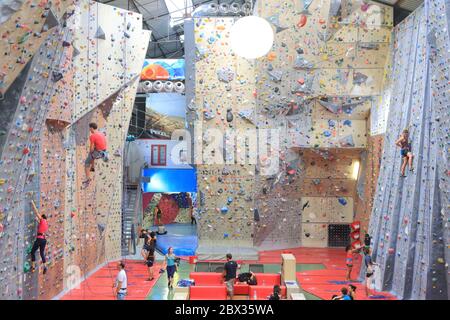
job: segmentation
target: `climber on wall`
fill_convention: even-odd
[[[41,214],[35,205],[34,201],[31,201],[32,208],[38,222],[38,226],[36,239],[33,245],[31,252],[31,272],[35,272],[35,262],[36,258],[35,255],[37,250],[40,249],[40,254],[44,268],[43,271],[44,275],[47,271],[45,253],[45,249],[47,241],[46,242],[45,233],[47,232],[48,228],[47,218],[45,214]]]
[[[83,183],[89,183],[91,179],[90,178],[90,173],[95,171],[94,163],[96,159],[103,159],[105,162],[108,161],[107,154],[107,144],[105,135],[97,130],[97,123],[89,123],[90,138],[89,136],[90,143],[90,147],[88,156],[85,161],[85,169],[86,181]]]
[[[402,157],[401,176],[402,177],[406,177],[405,174],[405,170],[407,165],[409,165],[411,173],[412,172],[414,171],[413,164],[413,160],[414,156],[411,151],[411,144],[409,140],[409,132],[406,128],[402,133],[399,138],[396,142],[396,145],[401,148],[400,152]]]

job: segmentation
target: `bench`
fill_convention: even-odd
[[[211,285],[213,286],[191,286],[189,296],[190,300],[226,300],[227,298],[227,294],[226,287],[223,285],[215,286]]]

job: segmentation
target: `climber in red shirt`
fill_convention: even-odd
[[[103,159],[105,162],[108,161],[107,152],[107,147],[106,136],[102,133],[97,130],[97,123],[89,123],[89,129],[91,134],[89,138],[90,142],[90,148],[88,156],[85,162],[85,169],[86,179],[85,183],[87,183],[91,180],[90,177],[90,171],[95,172],[94,165],[94,161],[97,159]]]
[[[36,261],[35,255],[37,250],[39,249],[41,258],[44,266],[43,273],[45,274],[47,271],[45,253],[45,249],[47,241],[46,240],[45,234],[48,230],[47,218],[45,214],[40,214],[39,210],[36,207],[34,201],[31,201],[32,208],[38,222],[38,226],[36,239],[33,245],[31,252],[31,272],[35,272],[35,259]]]

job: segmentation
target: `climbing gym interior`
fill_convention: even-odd
[[[0,10],[0,300],[445,300],[449,300],[450,218],[450,0],[2,0]]]

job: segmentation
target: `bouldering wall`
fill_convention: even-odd
[[[448,264],[449,244],[448,231],[449,177],[448,173],[449,121],[449,45],[448,22],[445,13],[448,8],[448,0],[427,1],[411,15],[395,28],[395,46],[392,77],[393,83],[390,102],[388,123],[385,138],[380,171],[369,231],[372,236],[373,254],[374,260],[381,265],[381,286],[378,290],[388,290],[404,299],[448,299]],[[409,129],[414,159],[415,172],[408,172],[406,178],[400,178],[401,159],[399,150],[394,144],[404,127]]]
[[[5,0],[0,3],[0,26],[1,30],[0,53],[2,58],[0,69],[0,97],[4,94],[15,79],[30,60],[49,34],[49,30],[52,30],[62,19],[65,13],[70,11],[73,7],[74,0],[64,0],[52,2],[44,1]]]
[[[369,224],[373,207],[377,184],[381,165],[384,135],[377,135],[373,136],[369,136],[367,140],[367,148],[365,154],[365,161],[361,161],[361,168],[365,168],[361,172],[359,179],[363,179],[363,181],[360,192],[356,191],[358,196],[361,200],[357,202],[355,209],[355,221],[360,221],[361,232],[368,232]]]
[[[355,159],[359,159],[359,153],[368,147],[368,132],[367,119],[383,88],[383,79],[389,58],[393,12],[391,7],[372,2],[349,1],[257,1],[256,15],[266,19],[273,25],[275,41],[271,51],[264,57],[251,62],[235,56],[228,47],[228,30],[235,19],[212,18],[194,19],[196,58],[185,57],[189,67],[193,58],[195,63],[186,85],[189,95],[195,81],[195,96],[188,106],[191,114],[197,114],[201,120],[195,123],[194,142],[211,139],[203,133],[212,127],[224,130],[224,123],[235,129],[258,128],[260,143],[263,130],[275,132],[278,138],[264,145],[277,156],[270,159],[262,157],[254,168],[241,168],[246,177],[233,177],[234,181],[246,187],[244,200],[235,217],[229,215],[228,197],[232,202],[237,198],[235,189],[226,189],[227,183],[223,178],[222,166],[207,164],[199,165],[199,190],[206,190],[198,197],[199,225],[199,237],[217,240],[243,234],[248,245],[251,235],[253,244],[259,247],[298,246],[302,239],[302,200],[306,174],[302,150],[314,148],[319,150],[347,148],[355,150]],[[248,65],[248,79],[241,70],[235,70],[236,61]],[[344,196],[356,197],[356,184],[353,180],[350,194]],[[359,197],[353,203],[352,217],[346,216],[345,221],[353,220],[354,208],[358,205]],[[229,107],[235,120],[225,123]],[[317,166],[325,171],[316,175],[325,176],[328,169]],[[321,197],[331,196],[324,193],[314,195]],[[337,183],[329,182],[330,188]]]
[[[7,258],[2,259],[2,299],[50,299],[73,285],[97,266],[112,259],[120,258],[122,175],[122,152],[138,82],[138,76],[145,56],[150,34],[142,29],[142,15],[84,0],[75,2],[74,10],[63,16],[45,38],[32,61],[23,89],[17,99],[18,105],[2,152],[0,198],[0,233],[2,250]],[[42,212],[47,214],[49,221],[48,243],[46,253],[49,270],[45,276],[41,272],[29,273],[29,252],[35,236],[36,225],[29,204],[33,198]],[[88,148],[88,124],[91,120],[97,122],[101,131],[107,134],[109,153],[109,162],[97,161],[93,180],[86,189],[81,183],[84,179],[84,162]],[[105,37],[98,32],[100,25],[104,30]]]
[[[248,247],[253,247],[253,198],[255,167],[256,162],[249,161],[248,145],[256,146],[256,142],[239,140],[237,136],[245,138],[246,134],[255,135],[255,126],[252,113],[255,107],[254,90],[255,75],[253,63],[232,54],[229,44],[229,33],[235,18],[194,18],[194,31],[196,48],[195,73],[195,97],[188,105],[189,114],[187,119],[197,118],[194,125],[195,161],[197,166],[199,198],[197,207],[198,221],[199,246]],[[233,147],[237,140],[242,146],[235,152]],[[228,153],[221,152],[228,146]],[[236,160],[241,157],[245,160],[241,162]]]
[[[327,226],[331,222],[328,218],[322,224],[307,222],[311,219],[301,215],[303,206],[309,202],[310,190],[316,190],[312,196],[323,198],[328,204],[328,197],[350,197],[354,200],[352,209],[334,222],[338,224],[351,221],[360,200],[356,192],[356,181],[348,176],[354,165],[343,153],[336,152],[334,160],[326,159],[334,150],[351,149],[355,160],[361,161],[360,153],[368,147],[368,132],[367,119],[383,88],[381,85],[389,58],[393,13],[392,8],[372,2],[350,1],[266,1],[258,3],[257,14],[272,23],[275,33],[275,43],[270,53],[256,62],[257,77],[256,90],[258,128],[277,129],[280,133],[280,152],[278,173],[271,176],[256,175],[257,208],[261,215],[255,234],[255,245],[266,246],[286,245],[327,246]],[[307,149],[315,149],[322,158],[322,165],[313,167],[305,156],[311,154]],[[332,174],[328,166],[333,169],[338,164],[340,177]],[[327,214],[323,209],[314,213],[318,218]],[[302,230],[302,220],[306,225]]]
[[[356,196],[356,179],[353,174],[354,167],[360,160],[360,151],[355,150],[337,149],[326,152],[319,152],[312,150],[305,149],[302,155],[305,163],[304,169],[305,173],[302,185],[297,194],[302,194],[300,212],[302,225],[301,238],[301,245],[307,247],[335,247],[332,228],[337,228],[336,225],[348,225],[353,221],[354,213],[354,208],[358,200]]]

